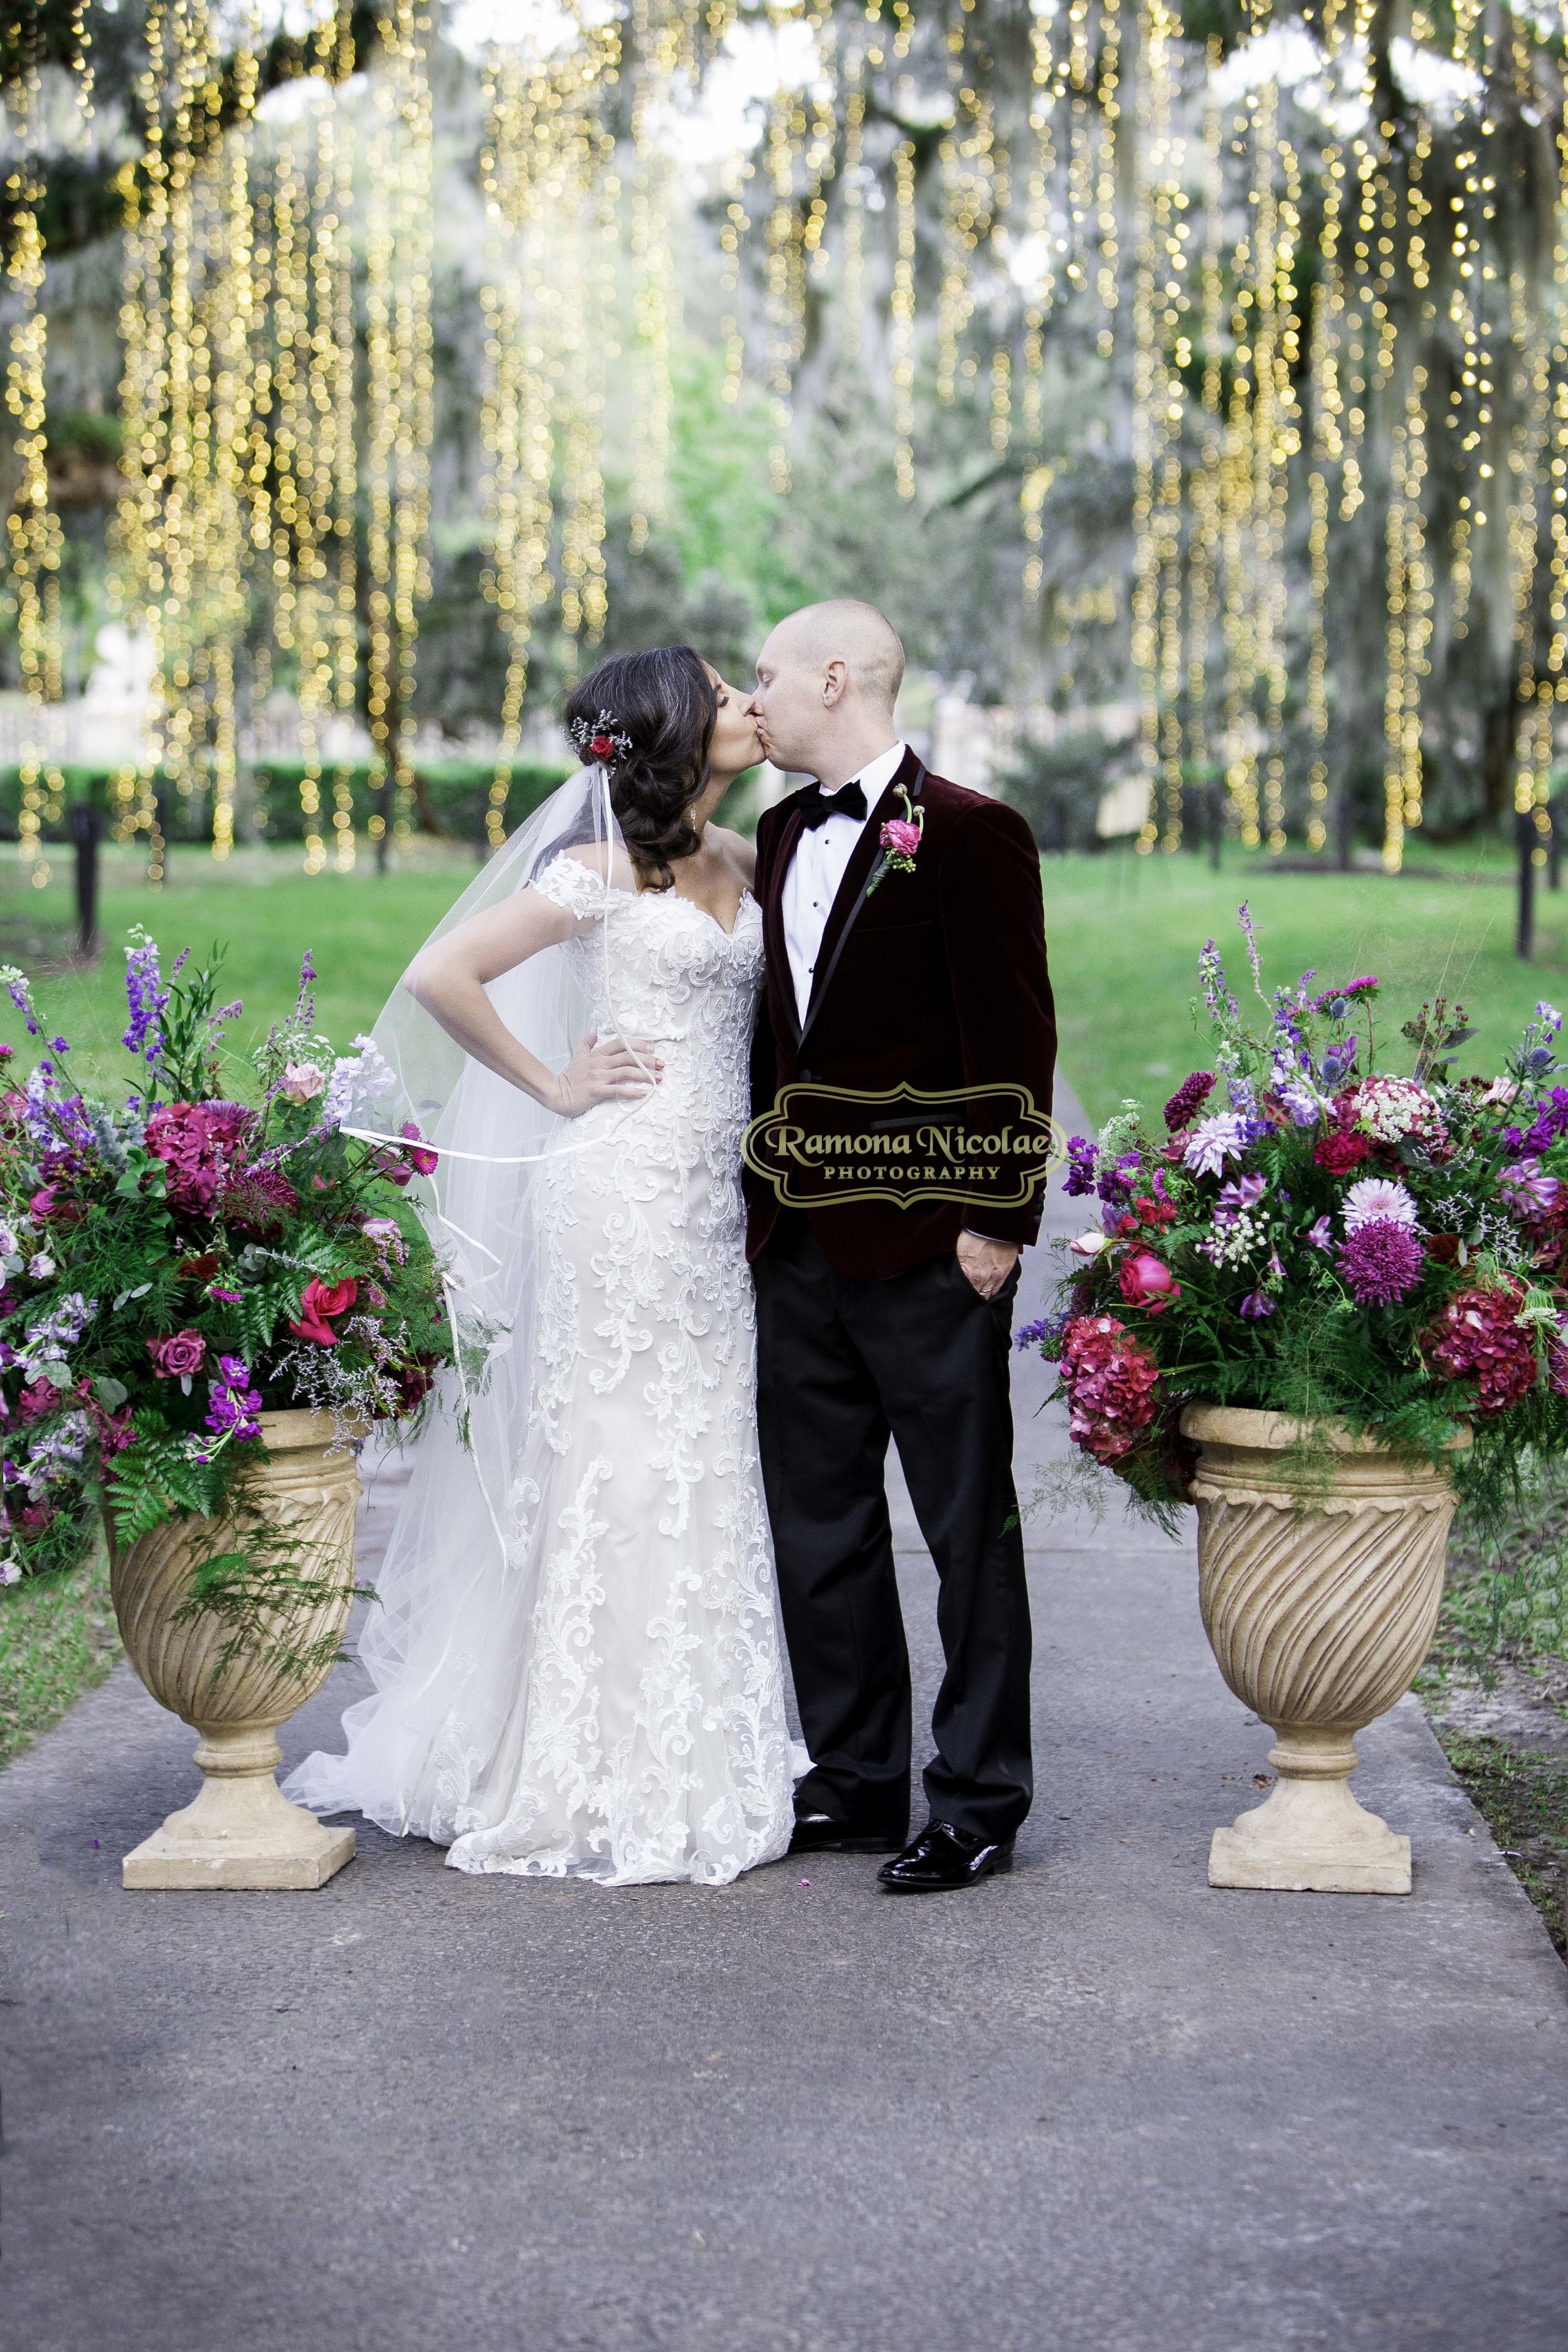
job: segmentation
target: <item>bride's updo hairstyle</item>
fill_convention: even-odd
[[[708,782],[710,750],[717,715],[717,696],[700,656],[689,646],[678,646],[612,657],[601,665],[573,692],[565,710],[566,729],[583,759],[605,758],[613,809],[643,887],[663,890],[672,887],[671,861],[695,853],[700,842],[689,814]],[[592,748],[608,740],[606,752]]]

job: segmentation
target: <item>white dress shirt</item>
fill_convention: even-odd
[[[800,1023],[804,1028],[823,937],[831,908],[865,826],[904,758],[907,747],[901,740],[859,770],[857,777],[866,798],[867,816],[831,814],[824,823],[802,833],[784,879],[782,904],[785,942]]]

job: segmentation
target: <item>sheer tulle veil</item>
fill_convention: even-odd
[[[412,1471],[357,1647],[376,1690],[344,1715],[349,1754],[310,1756],[288,1782],[289,1794],[321,1811],[357,1810],[390,1829],[450,1837],[453,1789],[479,1766],[511,1681],[500,1629],[525,1615],[529,1596],[517,1592],[518,1514],[528,1507],[529,1396],[538,1308],[532,1196],[556,1155],[573,1150],[572,1124],[472,1060],[400,983],[377,1021],[343,1124],[358,1134],[404,1138],[411,1122],[438,1157],[411,1192],[438,1256],[459,1361],[443,1381],[439,1402],[405,1450]],[[578,771],[511,835],[430,936],[433,940],[528,887],[563,850],[587,845],[608,880],[632,887],[632,870],[611,805],[605,770],[597,764]],[[510,1030],[551,1067],[563,1069],[588,1021],[573,960],[558,946],[536,954],[490,984],[487,993]],[[465,1757],[451,1752],[459,1724]]]

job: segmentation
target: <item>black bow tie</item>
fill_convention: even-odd
[[[798,803],[805,828],[814,829],[826,823],[830,816],[837,814],[851,816],[863,821],[868,814],[868,803],[860,782],[853,780],[833,793],[825,793],[819,783],[814,783],[804,792]]]

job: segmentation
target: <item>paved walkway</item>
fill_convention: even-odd
[[[866,1858],[778,1865],[725,1891],[601,1889],[459,1876],[429,1847],[362,1832],[359,1860],[319,1895],[122,1894],[119,1857],[193,1789],[189,1732],[156,1708],[124,1668],[0,1780],[5,2159],[0,2345],[16,2352],[1273,2352],[1308,2347],[1559,2352],[1568,2336],[1568,1976],[1411,1701],[1366,1735],[1361,1794],[1415,1838],[1417,1889],[1409,1900],[1211,1892],[1204,1876],[1208,1832],[1248,1800],[1269,1740],[1219,1682],[1199,1625],[1190,1546],[1164,1544],[1114,1514],[1100,1527],[1032,1522],[1038,1796],[1012,1879],[926,1904],[879,1896]],[[928,1706],[936,1658],[930,1571],[906,1509],[900,1523],[912,1643]],[[290,1757],[327,1738],[356,1681],[349,1668],[285,1735]],[[1023,1479],[1062,1439],[1031,1412],[1039,1368],[1019,1366]]]

